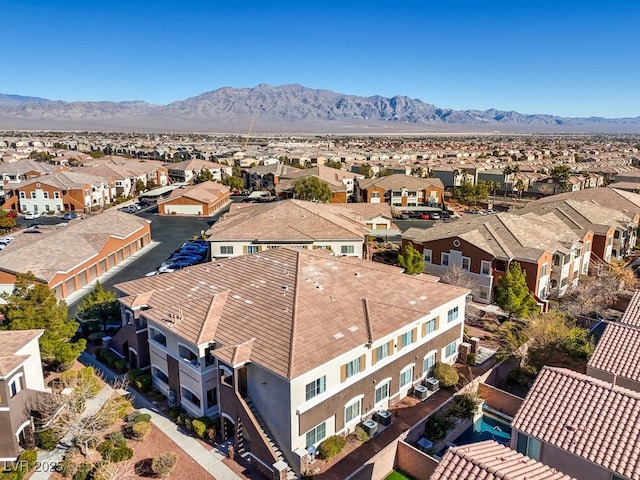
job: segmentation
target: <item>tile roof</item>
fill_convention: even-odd
[[[404,188],[410,189],[423,190],[433,186],[444,188],[442,180],[438,178],[423,178],[400,174],[395,174],[386,176],[368,179],[362,179],[358,181],[358,184],[361,189],[365,189],[373,187],[378,187],[387,190],[401,189]]]
[[[566,369],[549,367],[543,367],[512,423],[512,427],[524,433],[618,474],[630,478],[640,478],[640,394]]]
[[[610,187],[597,187],[593,188],[585,189],[572,192],[568,192],[546,197],[536,200],[536,203],[546,203],[569,199],[580,201],[587,201],[633,215],[640,212],[640,194],[630,192]]]
[[[576,480],[571,477],[550,467],[532,459],[492,440],[462,446],[449,448],[447,452],[429,480]]]
[[[588,366],[593,368],[635,381],[640,382],[640,327],[616,323],[608,323],[603,334],[598,343],[593,354],[588,363]]]
[[[466,295],[469,291],[438,283],[429,275],[406,276],[400,268],[346,257],[332,256],[326,252],[301,249],[279,248],[260,253],[197,265],[173,273],[140,279],[116,285],[117,289],[128,296],[122,301],[132,303],[129,297],[153,292],[148,298],[144,315],[151,321],[192,343],[201,344],[213,341],[224,347],[239,345],[255,338],[249,355],[251,360],[286,378],[294,378],[340,355],[405,326],[424,316],[441,305]]]
[[[17,352],[33,340],[39,338],[44,332],[44,330],[14,330],[10,331],[0,331],[0,342],[3,351],[0,357],[0,376],[7,375],[26,360],[30,357],[27,355],[18,355]]]
[[[109,209],[103,213],[71,221],[64,227],[40,228],[38,233],[15,232],[13,241],[0,252],[0,270],[14,273],[31,271],[41,281],[50,281],[57,273],[69,271],[100,252],[111,238],[124,238],[141,229],[148,221],[141,217],[120,212],[116,209]]]
[[[19,188],[36,183],[40,183],[63,189],[78,189],[83,188],[88,185],[100,185],[107,182],[105,177],[93,175],[85,173],[69,171],[62,171],[28,180],[14,185],[13,188]]]
[[[548,213],[554,215],[570,227],[576,229],[584,229],[591,230],[597,234],[606,234],[610,227],[626,229],[632,222],[633,213],[626,214],[614,209],[599,205],[592,202],[572,200],[568,199],[555,202],[541,203],[533,202],[526,207],[515,212],[519,214],[526,213],[534,213],[539,215],[543,215]]]
[[[501,213],[496,215],[484,216],[474,216],[466,215],[458,221],[439,224],[427,229],[411,228],[404,232],[403,238],[422,243],[452,237],[457,237],[470,243],[498,258],[536,261],[545,252],[565,252],[582,239],[573,230],[559,222],[532,214],[518,215],[511,213]]]
[[[352,208],[352,204],[321,204],[299,200],[287,200],[262,204],[234,204],[232,210],[206,232],[210,241],[235,240],[252,240],[257,238],[263,241],[281,241],[363,240],[370,230],[365,224],[366,219],[380,215],[390,217],[389,205],[373,208]]]
[[[175,189],[171,191],[169,197],[158,202],[158,204],[168,203],[177,198],[183,197],[206,203],[214,202],[219,199],[219,197],[230,193],[230,187],[211,181],[201,183]]]
[[[620,323],[631,325],[635,326],[640,327],[640,291],[636,290],[633,295],[623,315],[620,320]]]

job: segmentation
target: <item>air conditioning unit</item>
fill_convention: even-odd
[[[363,429],[367,434],[369,437],[373,437],[373,436],[377,431],[378,425],[376,421],[370,419],[370,420],[363,421],[361,425]]]
[[[428,390],[426,386],[422,385],[416,385],[413,390],[413,393],[415,397],[421,400],[423,400],[427,397],[428,393]]]
[[[432,377],[426,379],[424,383],[426,387],[430,392],[434,392],[438,390],[439,390],[439,382],[436,378]]]
[[[383,426],[387,426],[391,424],[392,422],[392,414],[390,411],[386,410],[381,410],[377,412],[376,413],[376,419],[379,424]]]

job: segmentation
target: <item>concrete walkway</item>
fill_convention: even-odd
[[[174,443],[186,453],[204,469],[216,480],[240,480],[243,479],[223,463],[224,454],[216,449],[210,450],[204,447],[193,437],[183,434],[175,423],[157,410],[155,406],[131,387],[127,389],[134,399],[134,407],[142,412],[150,414],[152,423],[171,439]],[[97,396],[87,401],[86,408],[84,415],[88,415],[97,411],[100,407],[115,391],[110,385],[116,379],[116,375],[97,361],[93,355],[83,352],[78,360],[85,365],[92,366],[98,371],[102,372],[103,378],[107,383]],[[64,445],[71,445],[71,439],[63,438],[56,450],[50,452],[38,451],[38,460],[43,467],[31,476],[31,480],[47,480],[57,464],[62,460],[67,449]]]

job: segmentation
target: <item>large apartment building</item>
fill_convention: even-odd
[[[428,376],[436,362],[454,363],[462,340],[467,290],[442,284],[429,275],[410,276],[395,267],[304,249],[281,248],[196,266],[175,273],[136,280],[115,286],[122,294],[123,325],[131,330],[129,348],[149,351],[148,362],[155,386],[194,415],[222,416],[225,435],[234,436],[237,446],[244,449],[260,464],[279,471],[285,461],[298,473],[308,452],[331,435],[352,432],[359,423],[403,397]],[[148,347],[136,344],[135,332],[148,331]]]

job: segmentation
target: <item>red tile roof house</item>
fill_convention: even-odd
[[[46,391],[43,378],[43,373],[38,340],[44,330],[23,330],[21,331],[0,331],[0,342],[3,352],[0,356],[0,462],[10,462],[16,460],[22,448],[29,448],[33,446],[33,423],[28,407],[34,403],[34,396]]]
[[[438,211],[443,210],[445,206],[444,193],[444,186],[441,180],[437,178],[422,178],[399,174],[395,174],[383,177],[357,180],[356,197],[358,202],[371,203],[387,203],[401,211],[406,212],[418,210],[423,211],[431,210]]]
[[[492,440],[489,440],[462,446],[449,448],[429,480],[565,480],[577,480],[557,470],[532,459]]]
[[[458,221],[434,225],[427,229],[410,228],[402,234],[403,247],[410,243],[423,254],[426,273],[442,277],[454,264],[464,270],[474,283],[473,294],[475,300],[482,303],[491,303],[494,289],[498,280],[508,269],[513,261],[518,262],[525,271],[527,284],[535,299],[543,306],[550,292],[563,294],[570,284],[577,284],[580,274],[587,274],[593,234],[590,230],[575,231],[553,216],[543,217],[533,214],[517,215],[510,213],[501,213],[496,215],[477,217],[466,216]]]
[[[199,184],[178,188],[172,191],[168,197],[157,202],[158,208],[159,215],[188,215],[211,216],[227,207],[230,203],[230,190],[227,186],[211,181],[207,181]]]
[[[619,323],[615,322],[608,323],[587,365],[587,374],[591,376],[640,393],[640,292],[636,291]]]
[[[545,464],[580,479],[599,480],[636,480],[640,478],[640,393],[629,390],[567,369],[544,367],[540,373],[512,423],[511,448]]]
[[[442,284],[429,275],[404,275],[401,268],[345,257],[335,257],[321,251],[283,248],[202,264],[172,273],[118,284],[124,315],[142,321],[136,328],[148,328],[151,373],[154,385],[171,398],[176,398],[190,415],[222,416],[224,435],[233,437],[238,452],[246,451],[256,464],[272,471],[287,471],[286,462],[299,474],[310,447],[316,447],[329,435],[351,433],[359,423],[409,393],[413,386],[423,381],[436,361],[454,363],[462,340],[466,290]]]

